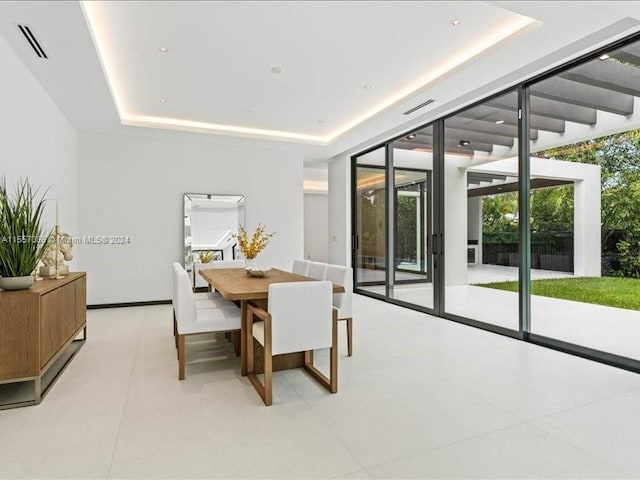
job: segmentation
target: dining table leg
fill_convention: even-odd
[[[241,360],[241,376],[247,376],[247,346],[247,320],[246,316],[247,310],[247,300],[241,300],[241,327],[240,338]]]

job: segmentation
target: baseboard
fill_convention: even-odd
[[[173,303],[171,300],[158,300],[156,301],[132,302],[103,304],[87,305],[87,309],[97,309],[114,308],[133,307],[143,306],[164,305]]]

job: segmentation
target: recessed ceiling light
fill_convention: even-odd
[[[412,139],[416,137],[416,134],[410,134],[405,138],[410,139]]]
[[[161,103],[166,103],[166,99],[163,98],[161,99],[160,100]]]
[[[460,146],[466,146],[470,145],[471,142],[467,140],[460,140],[459,143]]]
[[[604,54],[600,56],[599,55],[598,59],[603,61],[608,59],[611,57],[607,54]]]
[[[494,122],[499,125],[504,123],[504,120],[501,119],[496,121]]]
[[[159,51],[162,53],[167,53],[168,51],[169,50],[165,47],[159,47]]]
[[[367,90],[373,89],[372,88],[372,86],[370,84],[366,84],[362,87]]]
[[[458,19],[454,19],[450,21],[450,23],[452,26],[456,26],[460,25],[461,21]]]
[[[271,72],[275,74],[281,74],[283,72],[282,68],[278,66],[275,66],[271,68]]]

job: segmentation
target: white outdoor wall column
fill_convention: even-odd
[[[468,240],[475,240],[478,242],[476,248],[476,259],[478,264],[482,264],[482,228],[483,224],[482,219],[482,196],[477,196],[468,198]]]
[[[583,179],[574,182],[574,276],[601,277],[601,192],[600,167],[587,169],[583,174]]]
[[[445,242],[445,286],[467,285],[467,206],[468,202],[467,187],[467,169],[461,166],[468,164],[468,158],[451,155],[447,155],[444,162],[445,192],[444,210]]]

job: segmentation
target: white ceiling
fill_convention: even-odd
[[[217,132],[233,126],[261,130],[270,136],[289,138],[287,134],[303,141],[326,143],[378,110],[420,87],[437,72],[453,67],[532,22],[526,17],[481,2],[465,4],[464,23],[456,27],[449,22],[462,14],[456,3],[390,2],[292,2],[87,2],[83,4],[122,116],[129,123],[139,117],[160,117],[181,124],[185,120],[218,125]],[[436,50],[433,38],[441,39]]]
[[[214,133],[199,141],[252,142],[271,148],[299,149],[308,164],[364,146],[414,126],[543,69],[639,28],[640,2],[268,2],[110,1],[82,5],[76,2],[0,2],[0,31],[70,120],[80,131],[121,132],[189,138],[195,134],[171,133],[170,129]],[[16,23],[29,24],[50,58],[38,59],[17,30]],[[437,101],[409,116],[402,112],[430,98]],[[163,130],[122,125],[155,125]],[[456,28],[449,23],[454,18],[462,21]],[[273,74],[270,68],[279,66],[283,73]]]

